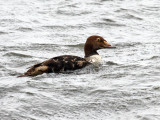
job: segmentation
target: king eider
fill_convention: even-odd
[[[69,70],[75,70],[83,68],[91,64],[95,65],[101,62],[101,57],[97,52],[97,50],[107,48],[114,48],[116,47],[112,47],[103,37],[95,35],[88,37],[84,46],[85,57],[83,58],[76,56],[69,55],[65,55],[54,57],[43,62],[38,64],[36,64],[30,67],[28,71],[23,74],[17,77],[34,76],[39,75],[45,73],[50,73],[54,72],[55,73],[60,73]]]

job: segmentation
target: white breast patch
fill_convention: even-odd
[[[95,65],[99,65],[102,61],[101,56],[99,55],[94,55],[84,58],[89,62]]]

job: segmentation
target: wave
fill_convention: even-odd
[[[84,46],[84,44],[80,43],[81,44],[69,45],[64,45],[66,46],[76,48],[83,48]]]
[[[33,29],[28,27],[20,27],[17,29],[16,30],[24,32],[28,32],[33,31]]]
[[[69,11],[61,10],[57,10],[56,14],[57,13],[59,15],[64,15],[71,16],[75,16],[86,15],[92,13],[89,11],[82,11],[80,12],[76,10],[74,11]]]
[[[95,22],[91,23],[91,25],[99,28],[105,27],[108,26],[106,27],[110,26],[113,26],[118,27],[127,26],[125,24],[121,24],[114,22]]]
[[[119,42],[121,43],[116,43],[115,46],[126,48],[126,47],[130,47],[141,46],[143,44],[140,42],[127,42],[129,43],[123,42]]]
[[[129,14],[127,14],[121,16],[122,18],[133,19],[138,20],[142,20],[144,19],[135,15],[131,14],[127,13]]]
[[[22,57],[25,58],[23,57],[27,58],[31,58],[32,56],[20,53],[13,52],[9,52],[3,55],[4,56],[10,56],[8,57],[13,56],[18,57]]]
[[[152,60],[159,59],[160,57],[160,56],[153,56],[147,59],[148,60]]]
[[[48,25],[46,26],[41,26],[44,28],[51,29],[55,29],[58,30],[56,29],[61,30],[76,29],[84,29],[86,27],[83,25],[74,25],[76,26],[72,25],[68,25],[64,26],[58,25]]]
[[[112,61],[108,61],[107,60],[106,65],[119,65],[119,64]]]
[[[0,35],[7,34],[9,33],[1,31],[0,30]]]

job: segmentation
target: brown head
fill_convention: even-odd
[[[85,44],[84,49],[85,53],[85,57],[87,57],[91,55],[98,54],[97,51],[97,50],[107,48],[114,48],[116,47],[112,47],[103,37],[95,35],[89,37],[88,38]]]

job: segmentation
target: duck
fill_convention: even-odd
[[[97,35],[93,35],[89,37],[88,37],[84,45],[84,51],[85,55],[84,58],[78,56],[70,55],[63,55],[51,58],[47,60],[40,63],[34,65],[30,67],[29,68],[26,72],[18,76],[19,77],[35,76],[40,75],[44,73],[62,73],[66,71],[71,71],[84,68],[85,67],[92,64],[95,65],[97,65],[101,63],[102,59],[100,55],[98,54],[97,50],[109,48],[117,48],[112,46],[102,37]]]

